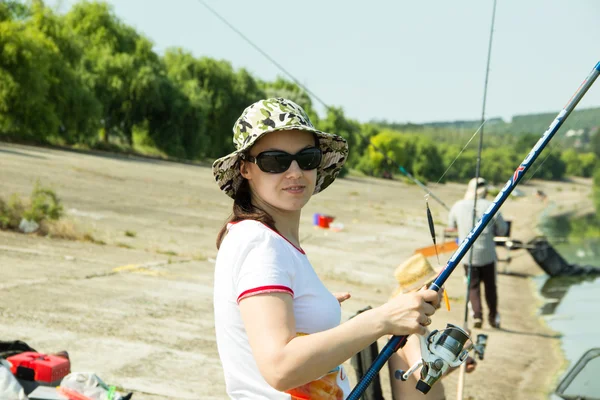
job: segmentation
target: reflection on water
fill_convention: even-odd
[[[571,287],[586,282],[593,282],[600,278],[596,276],[576,276],[572,277],[559,277],[553,278],[543,277],[543,284],[540,290],[546,302],[540,309],[540,315],[551,315],[555,313],[557,308]]]
[[[537,279],[540,286],[541,293],[547,301],[539,312],[544,316],[549,326],[562,334],[562,348],[569,363],[568,369],[589,349],[595,347],[600,347],[600,276],[563,277],[551,278],[543,276]],[[600,223],[597,217],[593,215],[576,220],[568,217],[548,218],[542,222],[541,227],[544,234],[548,236],[550,241],[558,252],[570,263],[600,267]],[[600,370],[593,371],[600,376]]]

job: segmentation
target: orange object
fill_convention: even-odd
[[[443,296],[446,307],[449,312],[450,310],[450,304],[448,294],[446,289],[444,289]]]
[[[439,254],[448,252],[452,252],[458,249],[458,243],[455,241],[448,241],[437,245],[437,253]],[[436,256],[436,246],[434,245],[421,248],[415,250],[415,253],[420,253],[427,257]]]
[[[56,388],[58,392],[66,397],[70,400],[94,400],[89,397],[82,394],[71,389],[65,388],[64,388],[60,386]]]

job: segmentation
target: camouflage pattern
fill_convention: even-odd
[[[314,194],[318,193],[326,188],[335,180],[346,160],[348,153],[348,145],[345,139],[338,135],[321,132],[314,127],[303,109],[292,101],[282,98],[272,98],[256,102],[245,109],[233,127],[233,142],[236,148],[234,152],[215,161],[212,168],[215,179],[220,188],[233,199],[236,191],[243,179],[239,172],[239,155],[247,151],[262,135],[270,132],[286,130],[300,130],[312,132],[317,135],[323,155],[322,163],[317,169],[317,180]]]

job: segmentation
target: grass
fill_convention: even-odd
[[[175,252],[170,250],[165,251],[163,250],[158,249],[157,251],[156,249],[156,253],[166,255],[172,256],[176,256],[179,254]]]
[[[137,233],[134,231],[127,230],[124,232],[125,236],[129,237],[133,237],[132,238],[137,236]]]
[[[17,194],[12,194],[8,200],[0,199],[0,227],[1,229],[18,231],[22,220],[32,221],[41,226],[42,222],[46,225],[46,229],[49,229],[47,225],[53,221],[57,221],[64,215],[64,210],[61,201],[54,191],[49,188],[42,186],[38,180],[35,184],[29,199],[24,200]]]
[[[89,233],[85,233],[83,236],[83,238],[81,240],[93,243],[99,245],[106,245],[106,242],[102,240],[99,240],[93,237],[93,235]]]
[[[95,239],[91,233],[85,233],[80,231],[77,227],[74,222],[64,218],[64,208],[59,197],[51,188],[44,186],[37,180],[29,198],[23,199],[17,194],[13,194],[9,196],[8,201],[0,197],[0,229],[13,231],[22,233],[20,226],[22,221],[30,221],[31,225],[37,224],[37,229],[31,233],[41,236],[58,239],[88,241],[93,243],[102,245],[107,243],[100,240]]]

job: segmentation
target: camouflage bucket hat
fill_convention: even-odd
[[[348,153],[348,145],[345,139],[338,135],[321,132],[313,126],[304,110],[294,102],[283,98],[271,98],[256,102],[245,109],[234,125],[233,130],[233,140],[236,150],[227,156],[218,159],[213,163],[212,170],[218,185],[227,195],[233,198],[243,179],[239,171],[240,155],[250,149],[255,142],[264,135],[271,132],[287,130],[300,130],[314,133],[319,138],[319,146],[323,154],[321,165],[317,169],[317,179],[314,194],[318,193],[326,188],[335,180],[346,160]]]

